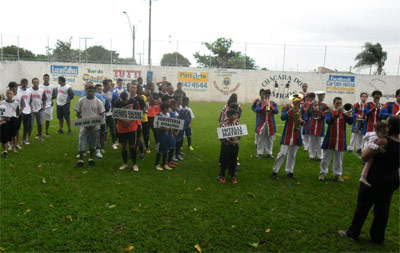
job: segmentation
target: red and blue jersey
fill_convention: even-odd
[[[288,105],[283,106],[281,113],[281,120],[286,122],[285,123],[284,128],[281,139],[280,143],[281,145],[300,146],[302,145],[301,128],[297,129],[295,127],[292,109],[294,105]],[[301,109],[301,118],[300,120],[303,125],[306,119],[307,121],[307,116],[303,109],[302,111]]]
[[[262,100],[258,98],[254,100],[251,109],[252,107],[252,111],[256,113],[256,122],[255,131],[257,134],[257,129],[258,125],[257,125],[261,118],[261,114],[256,112],[256,109],[261,102],[262,104]]]
[[[368,102],[364,107],[364,114],[366,117],[366,122],[364,123],[363,134],[364,136],[366,132],[370,132],[373,131],[373,127],[376,123],[380,122],[379,114],[380,110],[380,107],[378,106],[373,102]]]
[[[365,105],[365,104],[361,102],[358,102],[353,105],[353,115],[352,113],[353,123],[351,132],[354,133],[355,131],[356,119],[365,119],[364,109]],[[356,132],[357,134],[357,131]]]
[[[386,119],[391,116],[400,116],[400,114],[398,114],[400,110],[400,104],[395,101],[393,102],[389,102],[385,104],[379,114],[380,119]],[[397,114],[399,115],[396,115]]]
[[[336,110],[330,110],[325,117],[326,123],[328,124],[328,128],[321,147],[323,149],[329,149],[339,151],[344,151],[347,149],[346,138],[346,123],[350,125],[353,123],[353,118],[345,116],[342,111],[337,112]]]
[[[278,106],[275,102],[271,101],[268,101],[270,107],[270,111],[268,112],[266,111],[267,101],[261,101],[256,108],[256,113],[261,117],[257,117],[256,128],[256,134],[260,134],[266,131],[269,136],[271,136],[275,134],[276,130],[276,126],[275,121],[274,114],[278,114],[279,111]]]
[[[329,112],[329,108],[327,104],[316,101],[312,102],[308,108],[307,113],[309,123],[307,127],[306,133],[310,135],[323,137],[325,132],[325,115]],[[319,110],[314,112],[313,109],[315,106],[319,106]],[[314,117],[314,116],[318,116],[319,118]]]

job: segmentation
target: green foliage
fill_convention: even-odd
[[[164,54],[161,60],[160,65],[163,66],[178,66],[189,67],[191,64],[189,60],[179,53],[177,52],[173,52],[175,53],[168,53]]]
[[[56,44],[54,49],[49,49],[49,50],[52,54],[52,60],[57,61],[78,61],[79,59],[79,50],[77,49],[72,49],[71,46],[71,42],[66,42],[59,40],[57,40]]]
[[[10,46],[3,47],[3,56],[5,60],[13,60],[18,59],[18,50],[19,52],[19,59],[28,60],[36,59],[35,58],[35,54],[32,52],[26,49],[19,47],[18,49],[18,47],[14,45],[10,45]]]
[[[111,51],[107,49],[106,49],[102,46],[93,46],[88,48],[82,52],[83,58],[89,62],[104,62],[109,63],[111,59],[111,52],[113,55],[113,62],[117,61],[119,55],[120,54],[115,51]]]
[[[383,51],[382,47],[379,42],[375,44],[375,45],[369,42],[366,42],[364,46],[364,50],[356,56],[354,60],[358,61],[355,66],[355,68],[360,68],[373,66],[377,66],[377,75],[381,75],[383,71],[383,67],[387,58],[387,52]]]
[[[138,161],[140,172],[134,173],[131,169],[117,170],[122,165],[121,150],[112,150],[110,136],[105,148],[104,159],[96,159],[97,167],[88,167],[86,157],[83,169],[75,169],[79,129],[73,129],[73,135],[57,134],[58,122],[55,116],[50,126],[50,137],[41,142],[35,141],[36,125],[33,131],[31,145],[24,147],[19,153],[0,160],[1,232],[0,246],[7,252],[122,252],[131,244],[136,252],[195,252],[194,245],[199,244],[203,252],[390,252],[397,252],[400,246],[399,235],[399,220],[400,198],[398,189],[393,195],[384,246],[375,246],[368,243],[373,214],[372,209],[361,233],[360,243],[355,243],[339,236],[337,230],[349,228],[355,208],[360,174],[363,166],[357,154],[344,153],[343,172],[346,179],[344,183],[333,182],[331,169],[325,182],[318,181],[319,162],[309,161],[307,153],[299,149],[294,172],[298,179],[294,180],[285,177],[284,164],[279,173],[279,180],[272,180],[270,176],[274,159],[255,159],[254,135],[255,115],[248,104],[244,104],[241,124],[247,124],[249,135],[240,139],[238,185],[233,185],[229,182],[222,186],[216,178],[219,171],[218,161],[220,145],[216,132],[218,115],[224,103],[191,102],[191,107],[196,117],[193,122],[193,152],[188,150],[186,139],[183,148],[185,161],[180,162],[174,171],[156,171],[153,167],[156,153],[153,137],[151,141],[151,154],[145,156],[144,161]],[[279,141],[284,123],[276,116],[278,134],[273,149],[275,157],[279,151]],[[77,102],[76,97],[71,103],[71,110]]]
[[[256,69],[255,61],[251,58],[242,54],[240,51],[234,51],[230,49],[233,43],[232,39],[218,38],[215,42],[209,43],[204,41],[203,43],[210,52],[210,55],[201,55],[198,51],[193,55],[198,63],[201,67],[220,68],[252,69]]]

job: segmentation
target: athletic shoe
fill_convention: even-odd
[[[45,132],[44,137],[50,137],[50,136],[47,132],[46,134]]]
[[[296,178],[293,173],[288,173],[287,176],[288,177],[292,179],[296,179]]]
[[[232,177],[231,180],[232,184],[237,184],[238,183],[236,179],[236,177]]]
[[[325,177],[325,175],[324,174],[320,174],[318,178],[319,181],[324,181]]]
[[[368,187],[371,187],[371,183],[370,185],[369,183],[365,178],[361,177],[359,180],[361,183]]]
[[[274,156],[272,154],[268,154],[267,157],[271,159],[274,159]]]
[[[173,170],[173,168],[172,168],[166,164],[165,164],[163,168],[163,169],[168,170]]]
[[[96,150],[96,157],[101,159],[102,157],[103,159],[103,155],[102,155],[100,150]]]
[[[262,158],[262,154],[257,154],[256,157],[257,159],[261,159]]]
[[[146,152],[147,154],[151,154],[151,150],[148,148],[147,147]]]
[[[101,149],[101,153],[103,154],[107,152],[103,149]]]
[[[180,152],[180,155],[185,155],[183,156],[187,155],[183,152]]]
[[[88,163],[90,166],[95,166],[96,165],[94,161],[95,160],[90,159],[89,158]]]
[[[343,230],[339,230],[338,232],[340,235],[349,239],[352,241],[357,241],[357,239],[355,238],[350,237],[347,233],[347,231]]]
[[[16,145],[16,148],[22,150],[22,147],[20,145]]]
[[[138,172],[139,170],[138,166],[136,164],[134,165],[133,166],[133,170],[134,172]]]
[[[75,168],[80,168],[84,166],[84,162],[85,161],[79,160],[75,166]]]
[[[71,129],[70,131],[69,129],[68,134],[71,134],[72,136],[73,133]]]
[[[7,158],[8,156],[8,152],[6,151],[4,152],[3,153],[3,158]]]
[[[43,142],[44,140],[41,136],[40,138],[39,136],[38,141]]]
[[[11,151],[12,150],[12,146],[14,145],[9,145],[8,147],[8,151]]]
[[[278,178],[278,177],[277,173],[273,172],[271,175],[271,178],[277,180]]]
[[[241,163],[237,162],[237,166],[240,166],[240,164]]]
[[[226,181],[225,177],[218,177],[218,178],[221,183],[225,183]]]
[[[173,162],[178,162],[180,160],[175,157],[177,156],[173,156],[172,159]]]
[[[339,175],[335,175],[334,178],[334,180],[341,183],[344,182],[343,178]]]
[[[363,150],[359,149],[358,148],[357,153],[361,154],[363,152],[361,151]]]
[[[76,157],[76,158],[80,158],[80,154],[79,153]],[[83,157],[86,157],[86,153],[85,154],[84,152]]]
[[[184,159],[182,156],[178,155],[176,157],[179,161],[183,161]]]
[[[30,145],[30,143],[28,141],[24,140],[23,139],[22,144],[26,145]]]
[[[172,161],[171,160],[168,164],[168,166],[172,168],[176,168],[177,164]]]
[[[189,148],[189,150],[193,151],[194,150],[192,146],[187,147]]]
[[[113,144],[112,147],[114,150],[118,149],[118,148],[116,144]]]
[[[36,134],[35,139],[39,139],[39,134]]]
[[[140,153],[139,158],[140,160],[144,160],[144,153]]]
[[[56,132],[59,134],[63,134],[63,130],[60,129]]]
[[[128,166],[127,164],[123,164],[119,169],[120,170],[124,170],[129,167]]]
[[[159,171],[163,171],[163,169],[158,163],[156,166],[155,164],[155,169]]]

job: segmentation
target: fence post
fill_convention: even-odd
[[[245,42],[245,50],[244,65],[244,69],[246,69],[247,54],[247,42]]]
[[[323,66],[324,68],[325,66],[326,60],[327,46],[325,45],[324,59]]]
[[[17,37],[17,59],[20,60],[19,44],[19,34]]]
[[[49,40],[49,36],[47,36],[47,48],[46,52],[47,50],[47,56],[49,62],[50,60],[50,51]]]
[[[110,49],[111,47],[110,52],[110,64],[114,63],[113,62],[113,58],[112,43],[112,37],[110,40]]]
[[[1,61],[5,60],[4,59],[3,44],[3,34],[1,34],[1,40],[0,38],[1,42],[0,40],[1,48],[1,53],[0,51],[1,55]]]

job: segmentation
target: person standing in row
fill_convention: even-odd
[[[111,110],[106,113],[105,132],[105,143],[107,139],[107,130],[109,130],[111,136],[112,142],[112,147],[114,150],[117,149],[116,140],[116,136],[115,121],[112,117],[112,111],[113,105],[118,99],[118,93],[113,91],[111,87],[113,81],[109,79],[105,79],[103,82],[103,86],[102,95],[106,97],[109,101],[111,105]]]
[[[265,97],[264,89],[260,89],[259,94],[259,98],[258,98],[254,100],[251,108],[252,110],[256,115],[255,135],[255,143],[256,149],[257,151],[257,146],[259,135],[257,134],[257,130],[261,122],[261,112],[256,112],[256,108],[261,104]]]
[[[8,88],[12,91],[14,95],[12,99],[18,103],[19,105],[19,115],[17,116],[17,120],[15,126],[16,133],[14,139],[14,144],[17,149],[22,149],[22,148],[19,144],[19,135],[20,129],[22,122],[22,112],[24,109],[25,105],[25,101],[23,98],[21,93],[18,93],[18,86],[16,82],[10,82],[8,86]]]
[[[58,78],[57,99],[57,117],[59,121],[59,128],[58,133],[61,134],[63,133],[63,120],[65,119],[67,124],[68,130],[68,134],[72,134],[70,118],[70,103],[73,98],[74,98],[74,94],[72,88],[68,83],[67,85],[65,78],[62,76],[58,77]]]
[[[310,137],[309,132],[309,128],[312,118],[310,117],[309,116],[302,127],[302,139],[304,146],[304,151],[308,152],[309,150],[309,141]],[[302,109],[304,112],[308,112],[312,105],[315,100],[316,95],[314,94],[316,93],[308,93],[308,99],[303,103],[302,108]]]
[[[182,90],[182,83],[180,82],[177,83],[177,88],[174,93],[176,97],[186,97],[186,93]]]
[[[281,144],[281,148],[273,166],[273,171],[271,175],[272,179],[278,179],[278,173],[284,161],[285,157],[287,153],[286,166],[285,170],[288,177],[292,179],[296,179],[293,173],[295,165],[296,159],[296,155],[298,147],[302,145],[301,127],[307,119],[307,115],[305,114],[304,110],[301,110],[300,103],[303,98],[303,94],[296,94],[292,95],[288,98],[292,101],[292,105],[286,104],[282,109],[281,116],[281,120],[286,122],[284,128],[280,143]]]
[[[364,114],[366,117],[366,121],[363,130],[363,134],[364,136],[367,132],[371,132],[374,131],[373,127],[376,123],[380,122],[380,119],[379,114],[382,108],[382,104],[380,103],[380,99],[382,95],[382,91],[376,90],[372,92],[373,102],[368,102],[364,109]]]
[[[21,82],[21,86],[18,90],[18,93],[21,94],[22,98],[24,101],[25,106],[22,112],[23,130],[23,135],[22,144],[27,145],[31,144],[30,143],[30,137],[32,129],[32,117],[31,104],[32,98],[30,89],[27,87],[28,83],[28,79],[22,79]]]
[[[44,90],[46,97],[46,104],[45,108],[43,112],[43,121],[45,121],[45,131],[44,135],[45,137],[49,137],[50,136],[48,132],[50,124],[53,118],[53,100],[56,99],[57,95],[57,91],[56,87],[49,82],[50,80],[50,76],[46,73],[43,77],[43,84],[40,84],[39,87],[40,88]]]
[[[118,80],[117,78],[117,84],[116,82],[117,86],[114,88],[113,92],[116,92],[118,95],[119,97],[121,93],[125,91],[125,92],[127,91],[123,86],[122,88],[123,84],[123,79],[119,78]]]
[[[1,140],[3,147],[3,157],[6,158],[8,157],[8,143],[13,143],[14,144],[12,149],[14,153],[18,153],[15,140],[17,119],[20,115],[21,112],[19,103],[13,99],[14,94],[11,90],[7,90],[6,95],[4,100],[0,102],[0,107],[5,110],[8,110],[10,114],[6,117],[2,117],[0,121],[1,127],[0,125],[0,130]]]
[[[344,154],[347,146],[346,141],[346,123],[350,125],[353,124],[352,111],[346,112],[343,110],[342,101],[341,97],[335,97],[333,101],[334,109],[329,111],[326,117],[326,121],[328,125],[327,132],[323,141],[322,148],[324,151],[324,156],[320,164],[320,174],[318,180],[323,181],[328,172],[330,161],[334,155],[333,169],[334,179],[339,182],[344,182],[341,176],[343,171],[342,166]]]
[[[392,102],[389,102],[384,105],[382,111],[381,109],[380,115],[379,115],[381,119],[387,119],[391,116],[395,116],[399,117],[400,115],[400,89],[398,89],[395,94],[396,98],[396,100]]]
[[[357,153],[361,153],[363,138],[363,134],[362,133],[365,121],[365,116],[364,111],[366,100],[367,102],[368,95],[365,91],[360,94],[360,101],[354,104],[353,107],[353,121],[352,132],[349,146],[347,148],[350,153],[354,151],[354,146],[356,146]]]
[[[39,87],[39,79],[37,78],[33,78],[32,81],[33,86],[30,90],[32,98],[31,107],[33,119],[32,122],[32,127],[35,119],[36,119],[37,128],[38,140],[43,142],[42,135],[43,112],[45,110],[47,97],[44,90],[40,88]],[[30,134],[29,137],[27,138],[30,138]]]

